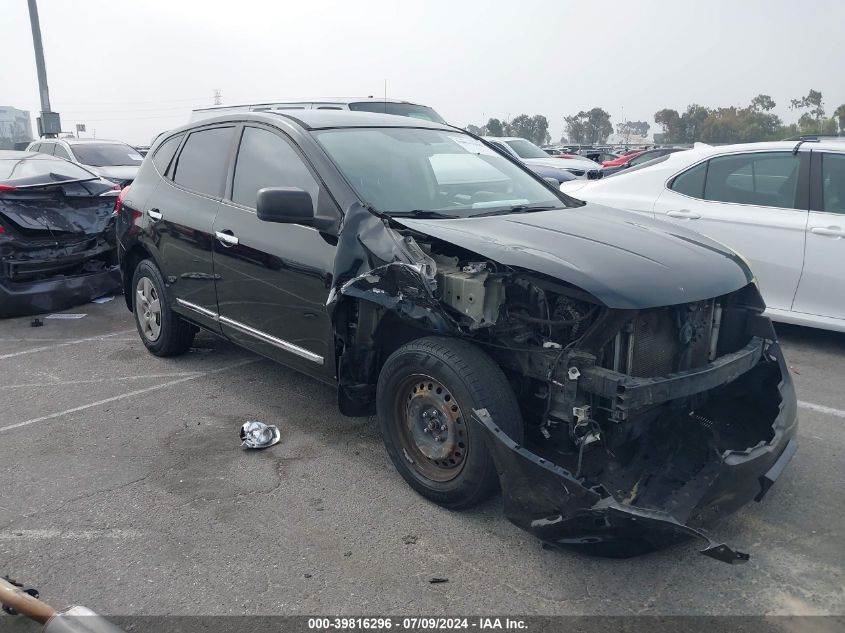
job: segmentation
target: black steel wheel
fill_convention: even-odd
[[[496,491],[498,479],[493,462],[481,437],[474,437],[467,417],[473,408],[487,408],[499,426],[515,440],[522,441],[523,429],[520,412],[512,391],[501,369],[481,350],[465,341],[435,337],[415,340],[394,352],[384,364],[379,379],[377,397],[378,418],[386,448],[395,466],[406,481],[423,496],[443,506],[457,509],[475,506]]]

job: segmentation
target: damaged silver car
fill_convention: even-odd
[[[120,288],[120,280],[115,243],[113,214],[118,190],[116,185],[68,161],[35,152],[0,151],[0,318],[60,310],[89,301]]]
[[[424,497],[453,509],[472,507],[501,488],[507,518],[550,544],[611,556],[630,556],[693,537],[705,541],[703,553],[726,562],[743,562],[748,556],[710,538],[704,530],[719,517],[764,496],[796,451],[796,401],[792,383],[752,274],[743,259],[720,244],[681,228],[570,198],[478,138],[446,125],[374,114],[312,111],[292,113],[242,113],[176,129],[157,140],[118,209],[119,251],[127,305],[134,313],[142,341],[153,354],[168,356],[185,352],[199,326],[338,387],[339,409],[350,416],[376,413],[388,454],[403,478]]]

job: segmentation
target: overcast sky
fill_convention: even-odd
[[[386,79],[388,96],[431,105],[450,122],[460,126],[525,113],[547,115],[555,141],[563,133],[563,116],[599,105],[609,111],[615,124],[625,119],[653,121],[654,112],[666,106],[680,110],[693,102],[709,106],[745,105],[756,93],[769,93],[778,104],[776,112],[788,122],[798,118],[788,107],[789,100],[815,89],[823,92],[828,114],[845,101],[845,36],[845,0],[576,0],[428,0],[424,2],[351,0],[264,1],[158,0],[38,0],[52,105],[68,131],[82,121],[99,136],[146,145],[156,133],[186,122],[191,108],[211,105],[214,89],[222,89],[224,104],[311,97],[383,95]],[[38,90],[26,0],[0,0],[2,21],[0,103],[38,112]]]

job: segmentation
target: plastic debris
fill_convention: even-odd
[[[252,449],[259,449],[268,448],[280,442],[280,431],[276,426],[270,425],[257,421],[248,421],[241,426],[240,432],[241,446]]]
[[[31,320],[30,325],[32,327],[40,327],[44,325],[44,323],[42,319],[38,317],[36,317]]]
[[[47,319],[72,320],[84,318],[88,314],[78,313],[53,313],[55,314],[50,314],[45,317]]]
[[[92,303],[99,304],[103,304],[111,301],[114,299],[114,295],[108,295],[106,296],[102,296],[92,300]]]
[[[449,579],[448,578],[434,577],[429,580],[430,585],[431,584],[435,584],[448,583]]]

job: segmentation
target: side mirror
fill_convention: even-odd
[[[309,193],[299,188],[285,187],[270,187],[260,189],[257,194],[257,200],[256,209],[258,218],[263,221],[279,223],[289,223],[307,225],[314,225],[314,205]]]
[[[544,179],[547,183],[556,188],[560,187],[560,183],[557,179],[550,177],[545,177]]]

